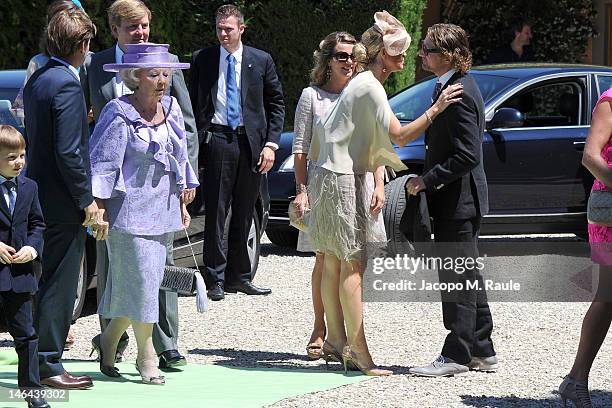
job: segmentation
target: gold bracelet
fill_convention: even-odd
[[[300,184],[296,184],[296,194],[305,193],[307,192],[307,188],[305,184],[299,183]]]
[[[433,123],[432,119],[427,111],[427,110],[424,112],[427,119],[430,125],[434,124]]]

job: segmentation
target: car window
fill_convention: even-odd
[[[423,114],[423,112],[431,106],[431,98],[435,84],[436,77],[417,83],[392,97],[389,102],[393,111],[398,119],[403,120],[413,120]],[[476,81],[485,102],[506,88],[517,80],[514,78],[482,74],[476,73],[471,73]]]
[[[569,81],[557,82],[550,82],[533,86],[514,95],[504,102],[497,108],[513,108],[518,110],[525,115],[523,127],[543,127],[566,126],[574,126],[580,124],[580,114],[583,97],[583,84],[575,79]]]
[[[12,103],[15,99],[19,91],[19,88],[0,88],[0,100],[8,100]]]
[[[599,92],[600,95],[606,91],[610,88],[612,88],[612,76],[597,75],[597,79]]]

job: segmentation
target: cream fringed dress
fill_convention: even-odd
[[[311,212],[308,230],[311,245],[318,252],[331,253],[343,261],[361,260],[362,250],[368,242],[380,246],[387,241],[383,223],[379,221],[381,215],[373,217],[370,212],[371,197],[374,189],[374,180],[365,173],[373,173],[378,166],[386,165],[398,171],[406,169],[394,150],[389,137],[390,121],[393,115],[384,88],[370,71],[364,71],[351,80],[331,110],[323,117],[314,119],[312,141],[308,158],[316,164],[309,173],[308,190]]]

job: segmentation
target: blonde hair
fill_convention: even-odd
[[[433,46],[441,50],[441,55],[449,60],[453,68],[463,74],[467,72],[472,67],[472,55],[469,46],[468,34],[459,26],[452,24],[435,24],[428,28],[426,37],[432,42]]]
[[[96,27],[85,12],[80,9],[75,10],[66,10],[57,12],[50,20],[47,28],[46,39],[49,55],[65,59],[74,54],[82,44],[87,43],[96,35]]]
[[[118,27],[121,25],[122,20],[132,21],[141,19],[147,15],[150,23],[152,16],[152,14],[149,8],[140,0],[115,0],[108,9],[108,22],[111,27],[114,25]]]
[[[328,35],[320,42],[319,47],[314,53],[314,66],[310,73],[311,85],[318,86],[324,85],[329,79],[328,71],[330,62],[334,55],[335,48],[339,43],[351,44],[355,44],[356,40],[353,35],[339,30]]]
[[[380,52],[384,47],[383,38],[382,34],[373,25],[362,34],[361,41],[359,45],[355,47],[353,52],[357,61],[361,64],[367,66],[373,63],[376,59]]]
[[[13,150],[20,149],[20,150],[25,149],[26,145],[25,140],[23,136],[18,130],[11,126],[2,124],[0,127],[0,150],[7,149]]]
[[[244,25],[244,16],[240,9],[234,5],[230,4],[226,4],[221,6],[216,10],[215,15],[215,20],[217,23],[220,19],[224,19],[233,16],[237,19],[239,25]]]

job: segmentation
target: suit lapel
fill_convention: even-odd
[[[103,53],[100,57],[100,63],[96,65],[99,70],[98,74],[100,79],[100,85],[101,92],[105,99],[108,101],[117,97],[116,90],[116,82],[115,78],[116,74],[111,72],[107,72],[103,70],[103,65],[110,63],[115,63],[115,46],[114,46],[102,52]]]
[[[22,207],[28,202],[25,198],[26,190],[24,181],[21,177],[17,177],[17,193],[14,210],[13,211],[13,217],[18,214],[21,214],[23,210]]]
[[[243,51],[241,67],[241,75],[240,79],[241,83],[241,106],[245,107],[245,102],[248,90],[250,73],[252,68],[252,61],[251,56],[249,50],[246,46],[243,46]]]
[[[210,95],[211,99],[212,106],[214,107],[217,99],[219,72],[220,46],[215,48],[211,60],[211,66],[210,77],[213,81],[211,89],[212,90]]]
[[[5,191],[4,187],[0,186],[0,211],[6,216],[9,221],[9,223],[12,222],[12,217],[9,211],[9,209],[5,199]]]

